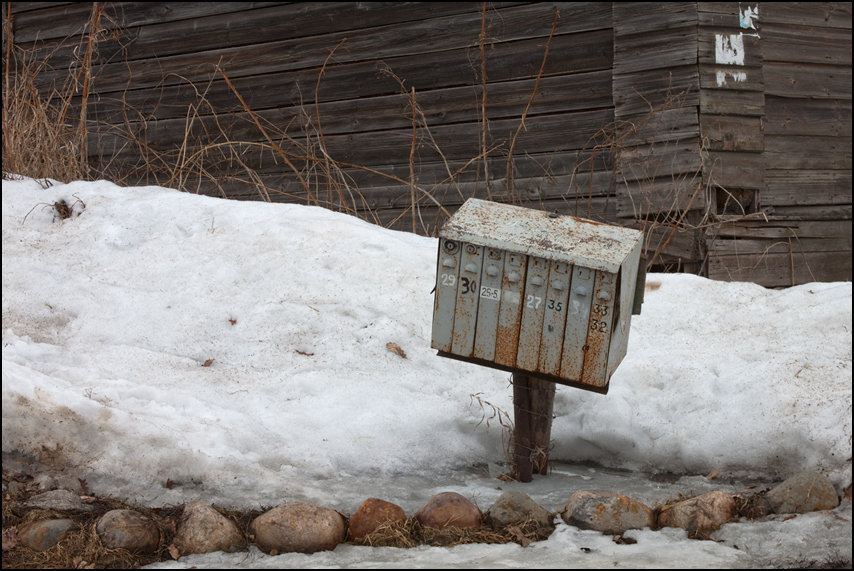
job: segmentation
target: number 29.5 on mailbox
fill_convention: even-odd
[[[440,355],[513,372],[517,372],[605,394],[612,374],[625,356],[633,307],[638,309],[644,286],[638,287],[642,232],[569,216],[470,198],[444,225],[440,231],[431,345]]]

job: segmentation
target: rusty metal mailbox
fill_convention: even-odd
[[[440,232],[431,343],[440,355],[505,370],[533,375],[547,380],[606,394],[611,376],[626,354],[630,322],[636,294],[643,235],[639,231],[552,213],[470,198],[445,224]]]

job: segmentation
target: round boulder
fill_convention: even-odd
[[[53,519],[49,520],[41,520],[35,521],[25,524],[18,529],[17,534],[19,539],[22,544],[36,551],[44,551],[49,549],[56,545],[69,531],[75,527],[75,523],[70,519]]]
[[[399,506],[393,503],[376,498],[369,498],[352,514],[349,520],[349,534],[352,539],[359,540],[376,530],[379,526],[387,522],[393,522],[402,524],[406,522],[406,516],[404,510]]]
[[[254,536],[256,544],[262,549],[268,552],[296,552],[309,554],[314,552],[333,549],[345,539],[347,530],[344,516],[332,509],[301,502],[294,502],[280,505],[257,517],[251,523],[249,529]]]
[[[686,530],[690,536],[703,536],[707,535],[735,517],[738,511],[733,496],[722,491],[713,491],[668,505],[660,509],[657,520],[660,527],[678,527]]]
[[[415,518],[422,526],[439,529],[449,526],[463,528],[472,528],[481,526],[482,512],[473,503],[463,496],[455,492],[444,492],[432,496],[415,514]]]
[[[130,551],[141,552],[153,552],[159,547],[160,535],[157,525],[149,518],[133,510],[123,509],[117,509],[105,513],[98,522],[96,530],[103,544],[109,548],[122,548]]]
[[[184,509],[174,542],[182,555],[220,551],[233,552],[243,549],[245,542],[242,534],[235,523],[231,520],[224,516],[211,506],[198,500],[194,500],[187,504]]]
[[[629,529],[641,529],[645,527],[654,527],[655,522],[654,513],[649,507],[624,495],[609,491],[593,490],[581,490],[572,494],[561,515],[564,522],[582,529],[590,529],[613,535],[621,535]]]
[[[804,513],[821,510],[834,509],[839,505],[839,499],[832,483],[822,474],[815,472],[802,472],[791,477],[767,492],[766,497],[773,511],[778,514],[797,513]]]
[[[496,501],[487,513],[494,528],[502,528],[512,525],[518,525],[532,520],[541,528],[553,527],[550,513],[522,491],[512,490],[503,493]]]

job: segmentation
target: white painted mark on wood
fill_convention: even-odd
[[[740,27],[744,29],[750,29],[757,30],[756,24],[758,20],[758,14],[759,10],[758,5],[749,5],[742,10],[741,4],[739,7],[739,19]]]
[[[730,65],[744,65],[744,46],[743,37],[740,32],[739,34],[716,34],[716,63]]]

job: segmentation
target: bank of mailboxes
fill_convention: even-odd
[[[643,293],[643,286],[637,287],[642,241],[642,232],[569,216],[470,198],[443,226],[440,233],[431,343],[439,355],[533,376],[605,394],[611,376],[626,354],[631,315],[641,307],[635,298]]]

